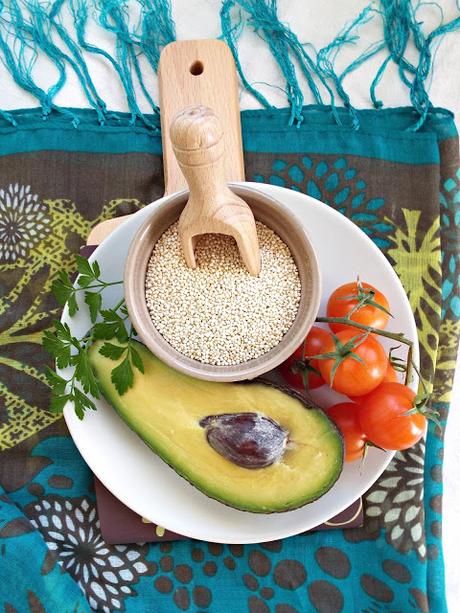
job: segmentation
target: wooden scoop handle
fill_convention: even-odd
[[[192,208],[198,207],[194,214],[205,220],[215,211],[216,199],[228,198],[230,191],[225,181],[223,131],[219,120],[212,110],[203,106],[195,106],[186,108],[177,114],[172,123],[170,130],[170,137],[176,158],[189,187],[190,195],[187,207]],[[204,228],[203,233],[209,231]]]
[[[186,262],[189,267],[196,268],[194,249],[198,235],[210,233],[218,233],[233,236],[237,242],[241,256],[251,275],[258,276],[260,269],[260,258],[258,240],[254,217],[249,206],[228,188],[225,177],[224,154],[224,142],[222,126],[217,116],[210,108],[203,106],[194,106],[185,109],[177,114],[171,123],[170,136],[173,150],[181,170],[187,181],[190,191],[189,200],[179,220],[179,234]]]
[[[180,110],[192,105],[202,104],[212,108],[220,119],[224,128],[224,156],[225,176],[228,181],[245,181],[239,106],[239,92],[237,75],[232,53],[223,41],[201,39],[203,40],[183,40],[170,43],[162,50],[159,63],[159,84],[164,170],[165,196],[186,188],[186,181],[177,163],[169,136],[169,129],[173,118]],[[87,244],[99,244],[119,225],[131,216],[125,216],[100,222],[90,233]]]

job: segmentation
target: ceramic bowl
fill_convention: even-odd
[[[321,278],[317,260],[309,238],[303,227],[282,203],[251,187],[235,183],[230,185],[231,189],[248,203],[252,210],[256,219],[276,232],[289,248],[298,268],[301,284],[301,296],[297,316],[289,329],[280,342],[268,352],[259,357],[237,365],[221,366],[205,364],[185,356],[172,347],[156,329],[152,321],[147,307],[145,295],[145,281],[148,262],[155,244],[168,227],[177,221],[187,201],[188,195],[187,191],[177,193],[166,199],[158,206],[154,207],[152,213],[139,229],[131,244],[126,261],[124,276],[124,288],[127,306],[131,321],[140,339],[156,356],[175,369],[196,378],[214,381],[227,382],[252,379],[273,369],[284,361],[300,346],[315,320],[319,309],[321,294]]]

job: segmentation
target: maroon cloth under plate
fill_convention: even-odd
[[[149,542],[183,540],[187,537],[160,528],[155,524],[145,520],[123,504],[95,477],[95,489],[101,530],[104,540],[110,544],[119,544]],[[363,522],[363,508],[361,497],[349,507],[328,521],[318,526],[313,530],[361,527]]]

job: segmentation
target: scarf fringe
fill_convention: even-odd
[[[44,120],[53,112],[66,115],[76,128],[81,120],[72,110],[57,105],[53,100],[65,85],[69,68],[77,76],[89,106],[94,109],[100,125],[125,121],[122,114],[109,111],[92,78],[86,62],[87,55],[98,55],[107,60],[123,87],[130,113],[129,125],[141,124],[157,133],[159,110],[145,83],[145,70],[157,71],[161,49],[175,38],[175,26],[172,17],[170,0],[0,0],[0,58],[18,86],[31,94],[40,104]],[[273,109],[273,104],[247,79],[238,51],[238,41],[245,28],[251,28],[267,45],[280,70],[284,83],[283,90],[290,108],[289,125],[301,125],[303,118],[304,95],[300,84],[304,81],[317,104],[328,104],[337,123],[343,125],[344,115],[337,110],[337,101],[347,109],[348,123],[353,129],[359,129],[359,117],[344,84],[346,77],[382,50],[387,53],[376,73],[370,87],[370,100],[376,110],[384,105],[377,95],[377,89],[390,62],[397,64],[400,80],[408,89],[412,105],[418,116],[417,122],[409,128],[418,131],[423,125],[431,107],[426,82],[432,68],[434,43],[438,38],[460,29],[460,16],[447,23],[443,22],[427,35],[417,15],[425,3],[408,0],[383,0],[372,2],[327,45],[317,51],[310,43],[301,42],[291,27],[279,19],[277,0],[223,0],[220,12],[222,35],[233,53],[239,75],[244,86],[264,108]],[[359,38],[359,30],[375,19],[381,20],[383,39],[373,43],[359,55],[340,73],[336,69],[337,58],[344,47],[355,45]],[[37,82],[35,66],[43,55],[56,67],[57,79],[46,89]],[[96,25],[113,36],[113,54],[87,40],[87,30]],[[17,116],[0,109],[0,117],[12,126],[17,126]],[[138,102],[140,91],[151,108],[151,114],[141,112]],[[64,24],[71,16],[74,26],[71,32]],[[418,54],[415,62],[408,59],[414,48]],[[438,7],[442,18],[442,8],[434,2],[429,2]]]
[[[169,0],[83,0],[11,0],[7,3],[0,1],[0,58],[18,86],[31,94],[39,102],[44,120],[53,111],[68,115],[74,126],[78,127],[79,119],[72,111],[55,104],[54,99],[66,82],[67,68],[71,68],[78,78],[88,103],[96,112],[100,125],[121,120],[120,114],[109,111],[90,75],[84,53],[99,55],[107,60],[118,77],[125,93],[131,116],[130,124],[134,125],[138,121],[157,132],[159,125],[140,110],[136,90],[138,86],[149,103],[154,115],[159,115],[159,111],[146,87],[139,57],[144,57],[152,71],[156,72],[161,49],[175,38],[175,28],[171,13],[171,5]],[[58,79],[46,91],[37,83],[33,74],[34,66],[42,54],[52,62],[58,73]],[[86,33],[90,20],[114,36],[114,55],[86,40]],[[74,31],[70,33],[64,24],[64,11],[70,12],[74,25]],[[4,119],[15,126],[17,120],[7,111],[0,111]],[[133,24],[132,9],[137,9],[140,13],[137,21]]]
[[[338,124],[342,123],[335,109],[335,94],[348,111],[351,125],[355,129],[360,128],[358,115],[344,86],[345,77],[376,54],[386,50],[388,54],[376,73],[370,88],[370,97],[374,108],[382,108],[383,102],[376,97],[376,90],[390,61],[397,64],[401,80],[408,89],[412,106],[420,117],[410,130],[419,130],[424,124],[431,105],[425,84],[432,67],[433,42],[439,37],[460,29],[460,17],[441,24],[426,36],[422,29],[423,22],[418,21],[417,14],[424,6],[424,2],[413,3],[409,0],[383,0],[372,2],[326,46],[316,52],[309,43],[302,43],[288,25],[280,22],[277,11],[277,0],[224,0],[221,15],[222,35],[231,48],[236,60],[238,70],[246,88],[263,105],[270,108],[261,94],[245,78],[239,58],[234,34],[233,23],[235,13],[240,24],[245,17],[244,25],[239,27],[239,34],[244,27],[252,27],[268,44],[285,80],[285,90],[291,110],[290,122],[299,125],[302,121],[302,108],[303,98],[297,74],[300,69],[317,103],[322,103],[321,88],[325,88],[328,95],[332,112]],[[374,19],[381,19],[384,39],[372,44],[338,75],[335,66],[336,60],[340,52],[345,46],[354,45],[359,39],[358,30]],[[407,59],[409,46],[414,46],[418,54],[418,62],[414,64]],[[438,8],[442,17],[442,8],[435,2],[428,3]]]

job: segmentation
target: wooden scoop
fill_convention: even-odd
[[[161,53],[159,65],[159,84],[165,191],[166,196],[184,189],[187,185],[174,155],[169,133],[172,120],[179,111],[192,105],[206,105],[213,109],[219,118],[224,129],[224,157],[225,177],[227,181],[245,181],[240,118],[238,81],[235,65],[231,51],[224,42],[216,40],[184,40],[168,44]],[[131,216],[125,216],[100,222],[90,233],[87,243],[93,245],[99,244],[114,230]]]
[[[251,275],[258,276],[260,272],[260,253],[255,221],[252,211],[246,202],[229,189],[225,180],[223,131],[220,121],[212,109],[204,106],[193,106],[180,111],[173,119],[170,130],[170,137],[175,156],[188,184],[190,192],[188,201],[179,219],[179,234],[186,263],[191,269],[196,267],[194,249],[200,234],[217,233],[231,236],[235,239],[243,261]]]

